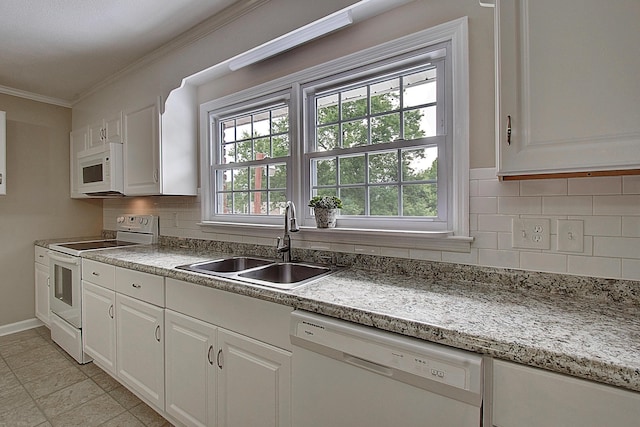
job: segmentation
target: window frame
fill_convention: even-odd
[[[448,155],[452,157],[450,176],[449,207],[450,219],[447,230],[432,231],[346,229],[318,230],[306,222],[313,217],[305,215],[303,230],[300,234],[302,239],[318,242],[318,248],[329,248],[321,242],[344,243],[369,243],[379,246],[380,236],[399,236],[391,246],[436,249],[468,252],[470,248],[469,227],[469,92],[468,46],[468,18],[464,17],[333,60],[202,104],[200,110],[202,222],[203,232],[246,232],[246,227],[253,227],[256,236],[271,236],[273,231],[260,232],[260,228],[268,225],[281,226],[282,219],[274,216],[267,221],[240,221],[212,216],[210,207],[212,183],[210,169],[211,153],[209,117],[211,112],[224,110],[237,105],[249,105],[257,99],[273,97],[277,93],[288,92],[289,98],[291,150],[289,160],[287,183],[287,196],[298,205],[299,215],[306,210],[306,188],[310,188],[308,175],[304,173],[304,151],[307,145],[293,143],[300,138],[308,142],[308,135],[302,133],[303,113],[302,86],[311,82],[317,82],[336,74],[390,61],[403,55],[409,56],[417,51],[442,43],[450,43],[451,51],[447,57],[451,67],[452,100],[451,105],[452,136],[453,140]],[[292,177],[303,177],[303,182]],[[261,218],[252,215],[251,220]]]
[[[383,61],[373,63],[308,83],[302,86],[304,132],[304,189],[303,198],[310,199],[312,195],[312,160],[332,155],[338,156],[348,154],[367,154],[372,152],[433,145],[438,146],[438,217],[386,216],[388,217],[363,215],[353,216],[338,216],[339,228],[356,229],[393,229],[397,230],[441,232],[451,230],[452,214],[449,206],[452,181],[448,172],[452,167],[451,147],[453,143],[451,114],[452,96],[451,79],[445,77],[451,74],[450,63],[447,59],[451,51],[450,42],[443,42]],[[353,148],[332,150],[325,152],[318,152],[314,150],[316,135],[315,98],[319,96],[361,86],[388,76],[397,76],[410,74],[412,70],[423,69],[430,63],[438,70],[437,102],[441,104],[437,120],[442,120],[442,132],[435,136],[422,138],[420,140],[398,141],[384,144],[386,148],[380,148],[374,144]],[[311,209],[304,209],[303,225],[313,226],[315,220]]]

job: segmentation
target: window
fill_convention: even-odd
[[[280,215],[287,199],[286,192],[287,165],[280,160],[289,156],[289,128],[288,107],[284,103],[253,110],[229,117],[222,117],[214,120],[219,136],[220,153],[215,168],[217,188],[216,213],[220,215],[242,214],[247,215]]]
[[[201,106],[201,119],[208,121],[209,131],[202,145],[203,167],[203,224],[281,225],[284,201],[292,199],[298,207],[299,222],[304,226],[314,227],[313,211],[305,205],[314,195],[336,195],[344,201],[336,230],[330,241],[366,241],[367,236],[398,233],[414,247],[424,246],[425,237],[468,236],[468,107],[467,22],[464,18],[427,30],[206,103]],[[450,241],[438,248],[451,249],[458,243]],[[352,236],[341,240],[339,236]]]
[[[447,93],[443,77],[446,73],[446,56],[419,65],[405,66],[393,72],[380,72],[378,66],[374,66],[375,72],[350,83],[334,85],[325,78],[319,87],[312,83],[305,88],[306,104],[309,112],[306,116],[310,139],[306,159],[310,181],[310,195],[332,195],[340,197],[344,203],[341,212],[342,222],[352,217],[361,224],[368,223],[370,228],[384,228],[384,222],[393,220],[395,228],[407,218],[419,218],[425,221],[447,223],[447,172],[450,168],[445,155],[450,132],[446,120]],[[354,70],[336,78],[347,79],[359,70]],[[415,228],[416,221],[399,228]],[[442,56],[447,49],[437,47]]]

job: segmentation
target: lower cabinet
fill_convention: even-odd
[[[83,280],[82,285],[83,338],[83,351],[107,372],[114,376],[116,375],[116,332],[115,309],[115,292]]]
[[[216,406],[215,402],[217,365],[216,360],[216,327],[201,321],[170,310],[165,310],[165,330],[166,334],[165,349],[166,413],[188,426],[214,426],[216,419]]]
[[[41,247],[35,246],[35,316],[49,327],[50,319],[50,305],[49,300],[50,296],[49,281],[49,258],[45,249]]]
[[[640,419],[640,393],[635,392],[513,363],[495,360],[493,364],[493,384],[492,425],[498,427],[537,427],[541,426],[622,427],[637,426]]]
[[[291,308],[272,303],[167,278],[167,288],[165,304],[165,278],[83,259],[83,349],[95,362],[175,424],[187,426],[250,427],[291,427],[291,355],[288,331]]]
[[[116,292],[116,358],[117,375],[120,380],[160,409],[164,409],[164,343],[163,339],[164,309],[148,303],[120,294]]]
[[[165,349],[166,389],[166,413],[189,426],[238,426],[249,427],[290,426],[291,353],[262,342],[167,309],[165,315],[166,345]]]
[[[250,426],[259,427],[267,427],[290,426],[291,364],[291,353],[261,342],[230,331],[220,329],[217,334],[220,347],[218,365],[219,369],[217,407],[218,405],[218,427]]]

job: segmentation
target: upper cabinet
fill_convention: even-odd
[[[636,0],[619,0],[612,2],[597,0],[570,1],[566,0],[495,0],[496,36],[496,94],[497,108],[496,127],[498,176],[514,176],[563,173],[604,173],[640,168],[640,83],[636,74],[640,66],[640,2]]]
[[[197,108],[195,87],[186,83],[183,86],[172,91],[164,104],[161,98],[151,97],[153,101],[126,106],[114,116],[102,115],[111,118],[99,120],[93,124],[80,127],[70,133],[70,165],[71,179],[70,186],[72,198],[88,197],[79,192],[78,185],[80,181],[77,159],[80,152],[113,143],[123,143],[123,160],[112,169],[123,176],[125,196],[160,195],[196,195],[198,174],[197,159]]]
[[[197,195],[197,146],[196,135],[197,117],[195,101],[195,88],[186,86],[171,93],[162,111],[162,104],[159,98],[155,103],[126,111],[124,115],[124,192],[127,196],[150,195]]]
[[[0,110],[0,195],[6,195],[6,112]]]
[[[91,148],[109,143],[122,143],[122,112],[119,113],[108,119],[104,119],[89,126],[89,131],[88,144],[87,148]]]

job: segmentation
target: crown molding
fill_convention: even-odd
[[[72,102],[68,100],[46,96],[31,92],[0,85],[0,93],[44,103],[70,108],[72,107]]]
[[[85,91],[72,101],[72,105],[79,102],[110,84],[126,75],[142,68],[158,60],[171,52],[175,51],[194,43],[225,26],[246,14],[256,9],[269,2],[271,0],[243,0],[235,3],[173,39],[157,49],[144,56]]]

